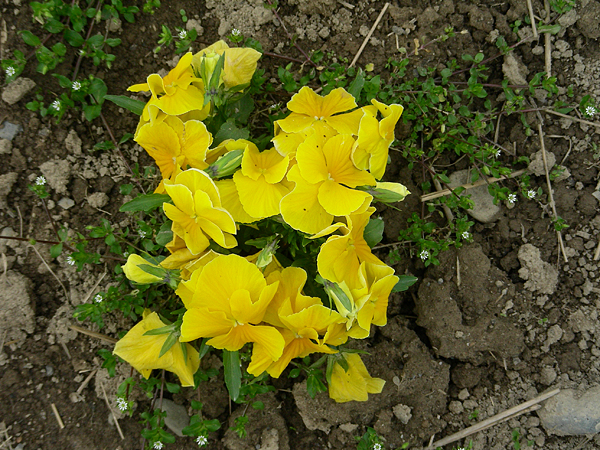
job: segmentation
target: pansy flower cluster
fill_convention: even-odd
[[[358,353],[343,349],[349,339],[364,339],[371,334],[373,326],[385,326],[389,295],[398,281],[393,269],[376,257],[365,239],[365,231],[375,212],[374,201],[398,202],[409,193],[403,185],[382,181],[395,128],[403,109],[400,105],[386,105],[372,99],[372,104],[359,108],[353,96],[340,87],[323,96],[304,86],[288,103],[289,116],[275,122],[272,146],[261,151],[251,140],[226,139],[213,146],[215,138],[208,129],[216,110],[228,97],[243,94],[251,80],[261,53],[247,48],[229,48],[222,40],[194,55],[188,52],[168,75],[151,74],[145,83],[132,86],[130,91],[150,93],[134,138],[156,162],[163,178],[156,191],[171,198],[163,206],[165,217],[171,222],[172,240],[166,247],[169,256],[160,258],[131,254],[123,268],[127,278],[136,283],[170,283],[186,311],[174,323],[166,323],[157,312],[146,311],[144,318],[117,343],[114,351],[147,378],[152,369],[164,369],[177,374],[183,386],[192,386],[199,364],[198,339],[213,348],[236,352],[251,343],[251,359],[246,371],[257,377],[264,372],[278,378],[293,359],[316,353],[331,354],[332,362],[327,373],[330,397],[337,401],[367,400],[369,393],[380,393],[385,381],[370,376]],[[246,238],[268,221],[320,246],[310,262],[295,260],[277,234],[265,240],[259,252],[249,252]],[[307,289],[308,284],[319,286],[320,294]]]

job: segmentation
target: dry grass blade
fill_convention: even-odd
[[[383,8],[369,32],[365,38],[362,44],[354,58],[349,67],[353,67],[359,58],[376,28],[390,5],[389,3],[385,3]]]
[[[118,342],[118,340],[103,334],[91,331],[75,325],[70,325],[70,328],[78,332],[95,338],[100,339],[113,344],[117,342]]]
[[[108,399],[103,383],[101,383],[101,386],[106,404],[110,411],[114,421],[117,429],[122,440],[126,440],[117,419],[116,415]]]
[[[52,411],[55,417],[60,428],[64,430],[65,426],[60,415],[56,406],[53,402],[51,405],[51,407]]]

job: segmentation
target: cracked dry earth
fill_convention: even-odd
[[[598,126],[545,114],[543,123],[548,156],[566,169],[553,185],[557,213],[571,226],[563,231],[564,257],[552,226],[544,171],[531,164],[532,188],[545,192],[534,201],[518,201],[515,206],[495,205],[476,218],[472,244],[441,254],[439,266],[427,268],[405,248],[395,270],[419,276],[419,282],[407,292],[391,296],[387,324],[369,339],[355,344],[370,353],[363,358],[372,375],[387,380],[383,392],[364,403],[335,404],[324,394],[311,400],[303,383],[283,377],[274,381],[277,392],[263,396],[264,411],[249,409],[248,437],[240,439],[229,428],[244,409],[230,407],[221,376],[200,386],[205,418],[218,418],[224,426],[211,436],[208,449],[352,449],[367,427],[373,427],[391,449],[410,441],[412,449],[451,434],[555,388],[563,390],[540,410],[509,419],[454,445],[466,446],[471,438],[474,449],[497,450],[513,448],[514,429],[522,448],[559,450],[600,449],[600,350],[598,249],[600,244],[598,173]],[[89,267],[78,273],[63,256],[51,260],[47,246],[0,238],[0,449],[141,449],[138,418],[119,417],[124,440],[119,435],[103,397],[112,398],[120,381],[131,374],[129,366],[118,366],[117,377],[109,379],[96,352],[112,344],[79,334],[71,329],[73,309],[107,287],[112,266]],[[85,123],[79,115],[67,114],[59,124],[24,108],[37,91],[56,92],[56,80],[41,76],[30,62],[18,83],[3,88],[0,110],[0,235],[52,240],[53,232],[41,205],[27,188],[42,173],[50,185],[49,211],[55,221],[75,232],[106,219],[121,228],[132,224],[132,219],[117,210],[125,200],[118,186],[129,181],[126,164],[111,151],[91,152],[93,145],[109,138],[100,122]],[[373,63],[383,75],[387,59],[398,55],[397,46],[414,49],[415,38],[427,43],[448,26],[464,32],[444,43],[433,45],[414,59],[414,66],[436,66],[467,53],[497,54],[494,40],[502,34],[510,46],[533,31],[522,25],[517,37],[509,25],[528,16],[526,1],[392,0],[357,64]],[[104,79],[111,94],[122,95],[128,86],[177,63],[174,53],[153,55],[161,24],[180,25],[179,10],[184,8],[199,36],[195,50],[227,35],[234,26],[262,43],[265,51],[300,57],[289,45],[278,19],[257,0],[166,0],[155,15],[138,15],[135,25],[124,22],[113,34],[122,39],[112,70],[85,64],[81,70]],[[282,0],[278,12],[303,49],[332,52],[338,58],[352,59],[384,6],[382,1]],[[573,85],[576,101],[588,94],[600,102],[600,1],[580,0],[575,9],[557,19],[562,31],[551,37],[552,72],[562,87]],[[398,210],[379,209],[386,222],[385,243],[394,243],[409,214],[420,211],[421,173],[408,170],[404,160],[394,152],[385,179],[405,183],[412,193]],[[544,37],[521,46],[509,57],[492,62],[490,83],[500,82],[503,75],[520,85],[544,69]],[[20,0],[0,0],[1,58],[9,58],[15,49],[26,50],[16,31],[33,28],[29,6]],[[499,144],[535,161],[541,147],[537,136],[527,136],[519,120],[509,117],[500,121]],[[136,117],[112,105],[106,105],[106,115],[116,136],[135,130]],[[122,149],[128,164],[150,165],[151,161],[137,146],[125,144]],[[113,337],[130,324],[115,314],[101,332]],[[186,405],[197,394],[183,391],[170,399],[174,405]],[[261,63],[272,77],[281,61],[266,56]],[[189,438],[180,437],[170,448],[198,448]],[[544,2],[532,0],[533,12],[543,18]],[[219,361],[210,357],[202,364],[219,368]],[[59,412],[65,427],[60,429],[52,409]],[[567,101],[564,88],[558,96]]]

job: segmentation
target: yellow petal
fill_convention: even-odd
[[[212,337],[222,335],[227,333],[235,326],[235,321],[227,317],[224,311],[211,311],[207,308],[199,308],[193,307],[185,312],[181,329],[181,334],[180,341],[186,342],[205,337]]]
[[[372,196],[365,192],[352,189],[346,187],[333,181],[324,181],[319,187],[318,192],[318,202],[324,209],[328,213],[334,216],[339,216],[348,215],[358,210],[363,206],[364,202],[372,200]]]
[[[240,200],[239,194],[233,179],[228,179],[224,180],[217,180],[215,183],[219,191],[223,207],[230,213],[235,222],[242,223],[251,223],[257,221],[258,219],[249,215],[244,209]]]
[[[240,201],[244,209],[251,217],[260,218],[270,217],[280,213],[280,200],[291,191],[282,183],[271,184],[266,181],[262,174],[257,181],[243,175],[241,171],[237,171],[234,175],[233,179],[236,186]]]
[[[150,156],[155,160],[161,172],[163,178],[169,178],[173,172],[178,158],[181,154],[181,149],[178,135],[173,128],[164,122],[157,122],[153,123],[148,123],[140,128],[135,139],[138,144],[147,151]]]
[[[316,118],[317,120],[334,115],[334,114],[347,111],[356,107],[356,103],[354,97],[342,88],[338,88],[333,90],[323,98],[317,94],[311,89],[305,86],[296,94],[292,98],[288,103],[288,109],[294,112],[304,114],[310,117]]]
[[[261,53],[251,48],[238,48],[230,48],[225,50],[225,60],[223,81],[227,88],[250,83],[257,66],[257,61],[262,56]]]
[[[121,266],[127,278],[130,280],[140,284],[149,284],[163,281],[162,279],[149,273],[148,273],[138,266],[143,265],[149,265],[158,268],[160,266],[146,260],[142,256],[135,254],[130,254],[125,265]]]

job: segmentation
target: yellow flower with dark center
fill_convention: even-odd
[[[331,224],[334,216],[343,216],[366,210],[372,199],[371,195],[363,191],[352,189],[358,186],[375,185],[375,179],[368,172],[357,169],[351,161],[351,154],[355,141],[351,135],[338,135],[326,140],[314,134],[307,138],[305,142],[299,146],[296,156],[297,164],[288,172],[288,180],[296,183],[294,189],[281,200],[280,207],[283,218],[292,227],[306,233],[315,234]]]
[[[210,239],[214,240],[217,244],[225,248],[232,248],[236,246],[237,242],[233,235],[236,231],[236,225],[229,212],[222,207],[218,189],[215,184],[205,172],[197,169],[189,169],[175,176],[174,181],[168,180],[163,181],[165,190],[172,200],[174,204],[166,203],[162,204],[167,217],[173,221],[172,231],[183,240],[192,254],[197,255],[208,248]]]
[[[151,371],[155,369],[163,369],[175,373],[179,378],[182,386],[195,386],[193,377],[199,366],[199,353],[192,345],[177,342],[161,356],[159,356],[164,344],[170,333],[151,335],[145,335],[145,333],[166,326],[156,312],[145,310],[143,320],[137,324],[121,339],[116,343],[113,353],[117,355],[129,363],[147,379],[150,375]],[[185,346],[185,354],[182,347]]]
[[[291,191],[290,184],[284,178],[288,170],[289,162],[289,157],[283,157],[274,149],[259,152],[257,148],[248,147],[244,153],[240,170],[235,173],[233,177],[239,196],[240,201],[244,209],[251,217],[262,218],[273,216],[280,213],[279,205],[282,198]]]
[[[203,109],[204,101],[204,87],[201,79],[195,76],[191,66],[193,56],[191,53],[187,53],[180,58],[176,67],[172,70],[163,78],[157,74],[152,74],[147,77],[147,82],[130,86],[128,90],[134,92],[147,91],[151,91],[152,96],[145,109],[141,120],[149,121],[150,107],[155,106],[168,115],[179,115],[187,113],[194,110],[199,110]]]
[[[335,363],[331,374],[331,378],[329,384],[329,397],[339,403],[351,401],[368,401],[368,394],[381,393],[385,384],[385,380],[371,377],[358,353],[345,353],[341,356],[345,359],[349,370],[345,370],[339,362]]]
[[[370,171],[375,178],[379,180],[383,177],[387,164],[389,148],[395,139],[394,130],[397,123],[403,111],[403,106],[396,104],[386,105],[374,99],[372,101],[373,106],[363,108],[364,114],[360,122],[358,133],[357,145],[352,155],[352,159],[357,168]],[[378,110],[384,118],[379,122],[376,117]]]
[[[212,338],[206,343],[216,348],[237,351],[250,341],[262,345],[271,360],[275,361],[281,357],[285,343],[281,333],[271,326],[261,325],[265,312],[277,290],[279,282],[268,284],[260,270],[241,256],[232,255],[220,255],[202,267],[194,271],[189,281],[181,283],[182,287],[177,290],[187,310],[184,315],[181,330],[181,341],[185,342],[205,337]]]

